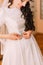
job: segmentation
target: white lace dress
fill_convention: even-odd
[[[5,45],[3,57],[2,65],[43,65],[42,55],[36,41],[35,40],[32,34],[30,38],[31,39],[26,39],[22,38],[21,40],[11,40],[7,39],[5,43]],[[22,14],[20,10],[16,8],[8,9],[10,8],[3,8],[5,9],[1,8],[0,11],[0,27],[4,22],[6,24],[8,31],[9,35],[11,33],[15,34],[13,33],[18,33],[19,34],[23,33],[25,26],[24,25],[25,21],[22,17],[21,19],[21,14]]]

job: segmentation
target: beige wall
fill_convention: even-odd
[[[36,6],[36,13],[35,16],[36,14],[35,20],[36,18],[35,24],[36,22],[36,31],[42,33],[43,33],[43,20],[41,19],[40,18],[40,0],[36,0],[35,4]]]

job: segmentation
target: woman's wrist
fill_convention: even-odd
[[[34,31],[31,30],[29,30],[25,32],[29,32],[32,33]]]

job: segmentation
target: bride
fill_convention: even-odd
[[[0,39],[6,39],[5,44],[4,52],[3,57],[2,65],[43,65],[42,55],[36,41],[33,36],[32,33],[33,29],[34,31],[35,29],[33,21],[33,17],[30,7],[29,1],[27,0],[5,0],[1,8],[0,9],[0,26],[5,23],[7,27],[8,31],[8,34],[0,34]]]

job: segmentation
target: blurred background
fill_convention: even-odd
[[[34,15],[34,24],[35,24],[36,29],[33,34],[36,39],[36,40],[38,43],[39,46],[43,55],[43,4],[42,3],[43,3],[43,0],[33,0],[33,1],[30,1],[30,6],[32,11],[33,11],[33,15]],[[3,57],[3,49],[4,47],[3,47],[3,44],[1,44],[2,42],[0,42],[0,61],[2,60]],[[7,29],[6,27],[5,24],[0,27],[0,32],[2,34],[7,32]],[[0,0],[0,8],[2,6],[3,0]],[[1,61],[0,64],[1,64]],[[3,42],[5,42],[3,41]]]

